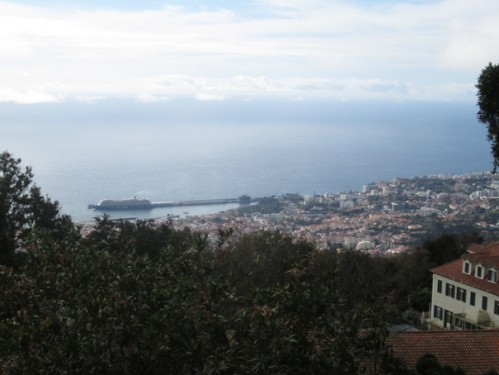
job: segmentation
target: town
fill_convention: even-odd
[[[499,179],[489,171],[462,175],[436,175],[424,177],[406,178],[395,177],[390,181],[382,181],[364,185],[361,191],[309,196],[293,193],[265,198],[257,204],[209,215],[157,220],[158,224],[170,220],[175,229],[188,228],[195,231],[208,233],[210,239],[215,240],[220,229],[232,228],[237,235],[262,231],[277,231],[288,234],[297,240],[307,240],[322,249],[333,249],[344,248],[362,250],[374,255],[398,253],[416,246],[425,240],[447,233],[468,232],[478,232],[485,240],[497,238],[499,233]]]

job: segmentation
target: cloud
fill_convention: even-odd
[[[131,97],[141,101],[165,100],[185,96],[206,100],[219,100],[236,97],[247,99],[254,97],[357,99],[384,98],[439,100],[444,99],[460,100],[473,98],[472,84],[482,67],[490,61],[499,61],[499,27],[496,21],[499,17],[499,3],[495,0],[454,0],[407,2],[380,1],[375,3],[328,0],[259,0],[255,6],[259,9],[258,17],[239,13],[234,6],[232,10],[206,8],[198,10],[169,6],[153,10],[61,9],[16,5],[11,2],[0,2],[0,58],[2,62],[0,100],[24,103],[69,100],[93,100],[112,97]]]
[[[0,88],[0,102],[12,102],[20,104],[50,103],[60,102],[61,98],[53,95],[47,92],[41,91],[35,89],[21,90],[17,91],[9,89],[4,89]]]
[[[462,0],[458,0],[454,2],[447,1],[442,8],[442,11],[450,15],[449,20],[446,26],[446,37],[444,47],[439,55],[439,62],[442,66],[454,69],[473,69],[475,70],[483,68],[485,64],[491,61],[497,62],[499,59],[499,51],[496,46],[499,45],[499,29],[498,24],[499,6],[499,2],[493,2],[481,0],[471,3]]]

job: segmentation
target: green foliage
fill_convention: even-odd
[[[465,375],[465,371],[460,368],[454,368],[449,365],[442,365],[438,360],[433,354],[428,353],[420,357],[416,363],[416,370],[418,375]]]
[[[439,362],[437,358],[432,354],[426,354],[419,358],[416,364],[416,369],[418,374],[423,375],[436,375],[442,373],[442,367]]]
[[[400,320],[410,324],[416,324],[421,312],[427,310],[431,299],[431,288],[432,282],[430,269],[442,264],[458,258],[463,254],[469,244],[481,242],[481,238],[474,233],[464,233],[457,235],[444,235],[435,239],[427,240],[422,247],[392,257],[373,257],[359,251],[345,251],[336,255],[333,260],[329,260],[329,266],[336,268],[335,283],[338,292],[346,303],[353,306],[360,305],[371,305],[380,299],[384,299],[393,311],[392,320]]]
[[[94,233],[86,239],[68,236],[61,240],[36,236],[29,250],[24,266],[17,270],[1,267],[0,272],[0,373],[137,374],[289,374],[356,374],[374,363],[379,368],[390,358],[385,342],[387,333],[380,309],[356,308],[344,304],[337,290],[333,257],[316,251],[308,244],[295,244],[288,238],[278,234],[264,233],[232,241],[230,231],[221,233],[219,240],[213,247],[202,234],[176,231],[167,225],[155,229],[150,222],[113,222],[105,217],[99,219]]]
[[[29,199],[28,188],[31,183],[32,175],[31,169],[27,167],[24,171],[20,169],[20,159],[14,159],[8,152],[3,152],[0,156],[0,264],[12,264],[14,259],[14,253],[18,246],[18,238],[17,234],[22,228],[26,222],[27,208],[29,205]]]
[[[431,284],[431,277],[425,252],[421,250],[417,250],[390,257],[373,257],[357,251],[346,251],[337,255],[337,278],[336,285],[341,296],[349,305],[371,305],[380,300],[385,300],[392,310],[392,320],[403,319],[402,312],[408,309],[416,310],[420,312],[426,310],[432,294],[427,291]],[[414,323],[414,319],[408,315],[407,323]]]
[[[357,251],[349,250],[340,254],[338,260],[338,272],[337,276],[338,288],[348,304],[354,305],[367,302],[372,302],[380,296],[380,290],[376,290],[376,284],[372,282],[376,279],[375,270],[372,266],[373,260],[368,254]]]
[[[269,288],[283,284],[287,276],[287,272],[304,259],[314,250],[312,246],[304,242],[295,243],[288,237],[276,232],[262,232],[254,234],[242,236],[237,242],[230,246],[219,252],[219,259],[217,265],[220,273],[243,293],[253,288]]]
[[[436,239],[424,241],[423,247],[427,252],[429,261],[433,267],[440,265],[459,258],[465,252],[467,247],[472,243],[480,243],[483,241],[477,233],[462,233],[460,234],[453,234],[443,235]]]
[[[96,229],[86,240],[70,234],[59,238],[34,234],[23,266],[18,269],[0,267],[0,373],[14,374],[33,373],[102,374],[289,374],[321,374],[402,373],[403,367],[393,359],[386,344],[388,314],[392,314],[382,300],[394,305],[421,277],[407,278],[407,267],[414,265],[405,258],[373,258],[357,252],[319,252],[307,243],[296,243],[282,234],[265,232],[234,239],[230,230],[220,232],[218,240],[212,245],[205,234],[175,231],[168,224],[155,228],[152,222],[114,222],[105,216],[97,219]],[[407,287],[394,299],[393,290],[407,279]],[[384,273],[393,271],[393,280]]]
[[[478,90],[478,101],[477,103],[479,107],[478,116],[479,121],[487,125],[488,129],[488,139],[491,144],[491,150],[493,158],[494,173],[499,165],[499,65],[490,63],[482,70],[476,86]]]
[[[73,229],[70,217],[59,215],[59,207],[57,202],[53,202],[47,197],[43,197],[39,188],[32,183],[33,174],[30,167],[21,168],[21,159],[15,159],[9,152],[2,152],[0,156],[0,264],[16,265],[16,251],[23,248],[27,247],[33,232],[40,232],[44,235],[49,235],[55,238],[61,238]]]

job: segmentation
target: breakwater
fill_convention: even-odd
[[[167,201],[159,202],[152,202],[146,199],[139,199],[135,198],[124,200],[104,200],[95,205],[93,204],[88,205],[89,209],[101,210],[105,211],[112,210],[147,210],[155,208],[173,207],[192,206],[212,205],[231,204],[239,204],[243,205],[247,204],[256,203],[262,200],[264,198],[252,198],[246,195],[235,198],[208,199],[200,200]]]
[[[261,201],[264,198],[250,198],[250,200],[242,202],[239,198],[227,198],[223,199],[218,199],[196,200],[177,201],[163,202],[152,202],[151,204],[153,208],[158,207],[164,207],[187,206],[196,206],[204,205],[227,204],[235,204],[233,203],[246,204],[253,203]]]

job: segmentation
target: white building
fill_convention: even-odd
[[[490,329],[499,327],[499,286],[498,281],[499,259],[499,243],[484,245],[471,245],[461,259],[456,260],[432,269],[433,277],[433,282],[430,323],[437,327],[455,329]]]

